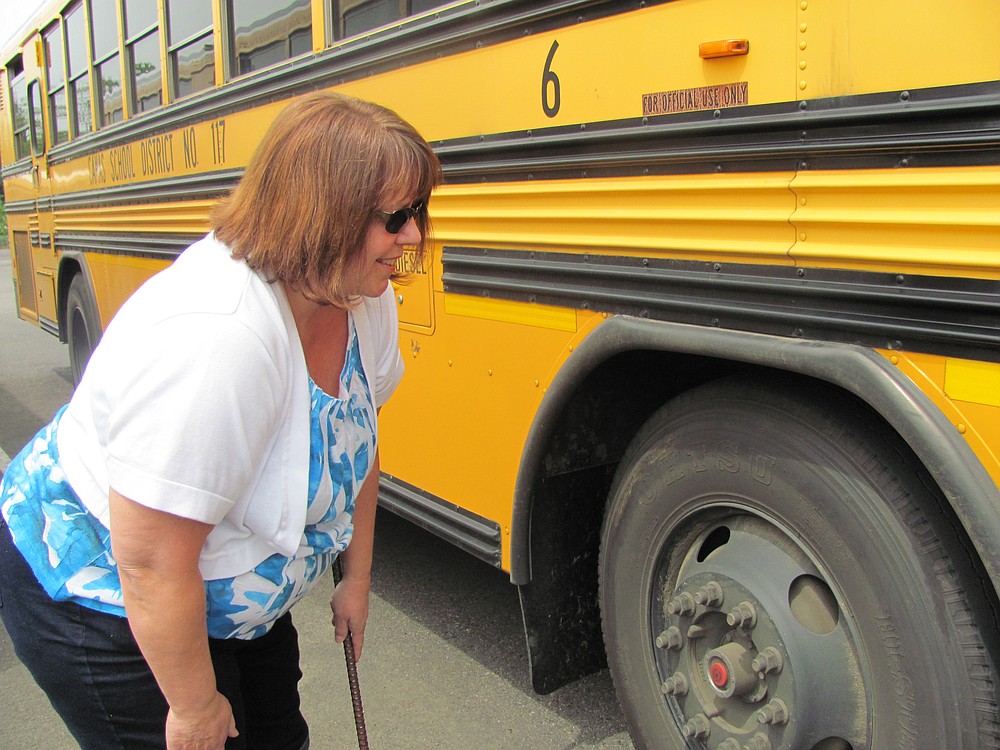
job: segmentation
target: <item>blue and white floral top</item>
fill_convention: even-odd
[[[309,592],[313,584],[326,572],[335,556],[348,547],[353,531],[353,513],[358,493],[373,464],[376,447],[376,410],[362,364],[358,336],[352,320],[339,397],[329,396],[311,381],[311,422],[308,505],[304,532],[297,551],[291,556],[275,554],[239,576],[205,581],[209,637],[250,639],[265,634],[273,623]],[[12,461],[0,484],[0,508],[16,544],[47,593],[55,600],[70,602],[125,617],[120,581],[111,550],[109,530],[83,506],[60,467],[56,436],[64,407]]]

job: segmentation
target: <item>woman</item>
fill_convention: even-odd
[[[344,574],[331,599],[337,642],[350,630],[360,657],[366,625],[379,464],[376,414],[403,374],[390,279],[405,246],[423,250],[427,200],[440,178],[440,167],[429,145],[406,123],[385,108],[332,93],[317,93],[292,102],[275,120],[230,199],[218,206],[211,217],[214,230],[136,292],[111,322],[68,406],[12,461],[0,487],[0,507],[8,528],[0,529],[0,598],[14,647],[84,750],[95,748],[289,748],[308,748],[308,730],[299,710],[297,637],[288,611],[341,554]]]

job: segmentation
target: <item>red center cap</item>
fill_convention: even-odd
[[[712,682],[716,687],[721,689],[725,687],[729,680],[729,673],[727,667],[721,660],[715,659],[710,663],[708,671],[709,676]]]

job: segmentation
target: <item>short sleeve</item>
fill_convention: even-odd
[[[369,377],[374,374],[373,396],[377,408],[385,404],[403,378],[404,365],[399,347],[398,316],[393,288],[391,284],[379,298],[365,298],[362,308],[367,319],[367,325],[370,341],[366,343],[362,339],[362,357]],[[362,330],[362,321],[355,315],[360,335],[364,336]],[[365,349],[370,347],[371,355],[367,357]]]
[[[107,391],[107,426],[108,478],[110,486],[139,504],[195,520],[216,525],[254,482],[271,449],[283,414],[287,373],[282,374],[258,335],[231,316],[190,312],[157,323],[131,352],[118,351],[118,368]]]

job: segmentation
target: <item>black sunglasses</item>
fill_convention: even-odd
[[[375,214],[385,220],[385,229],[388,233],[393,234],[399,233],[411,218],[416,218],[427,211],[427,203],[425,200],[421,199],[415,202],[409,207],[400,209],[393,212],[389,212],[376,209]]]

